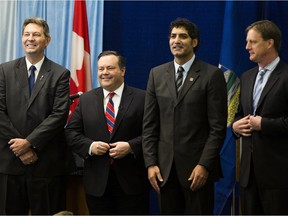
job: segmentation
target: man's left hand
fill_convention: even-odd
[[[30,165],[35,163],[38,159],[38,157],[36,153],[33,149],[29,148],[31,149],[27,149],[29,150],[20,156],[19,157],[24,165]]]
[[[117,142],[110,144],[111,149],[110,147],[109,151],[109,156],[115,159],[120,159],[124,157],[130,153],[132,152],[132,150],[128,142]]]
[[[188,181],[192,181],[190,187],[192,191],[196,191],[203,187],[205,184],[208,178],[209,173],[204,166],[200,165],[197,165],[192,172],[188,180]]]
[[[16,156],[18,157],[26,152],[27,152],[31,145],[29,141],[27,139],[17,138],[13,138],[15,139],[11,139],[8,143],[10,146],[10,148],[15,155]]]

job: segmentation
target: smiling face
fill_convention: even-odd
[[[198,39],[192,39],[189,35],[187,30],[183,27],[174,27],[171,32],[169,40],[170,49],[172,54],[174,55],[175,59],[176,62],[181,65],[185,63],[191,59],[194,53],[194,47],[196,47],[198,43]]]
[[[98,79],[101,86],[105,89],[110,92],[112,92],[119,88],[124,81],[125,69],[125,67],[121,68],[120,68],[119,64],[119,60],[117,56],[113,55],[106,55],[101,57],[98,61]]]
[[[33,23],[29,23],[24,29],[23,31],[22,38],[22,45],[23,49],[25,52],[28,59],[33,63],[38,61],[43,57],[45,48],[47,47],[50,41],[50,37],[46,37],[44,33],[43,29],[44,28],[39,25]]]

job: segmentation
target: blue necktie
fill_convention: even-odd
[[[267,69],[263,69],[265,68],[261,69],[258,73],[259,73],[259,76],[257,80],[256,81],[254,90],[253,99],[253,114],[255,114],[258,104],[263,88],[264,88],[263,79],[264,76],[267,71]]]
[[[36,67],[33,65],[31,65],[30,69],[29,84],[29,92],[31,96],[32,92],[35,82],[35,73]]]

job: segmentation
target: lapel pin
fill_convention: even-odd
[[[43,74],[40,78],[41,81],[44,76],[43,77]]]
[[[193,77],[190,77],[189,80],[190,81],[192,82],[194,79]]]

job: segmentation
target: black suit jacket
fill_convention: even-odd
[[[31,97],[29,95],[28,75],[25,58],[23,57],[0,65],[0,146],[0,173],[15,175],[25,173],[27,166],[23,165],[20,159],[16,157],[9,148],[8,141],[12,138],[27,138],[35,149],[38,155],[38,161],[34,164],[28,166],[35,176],[52,176],[64,174],[65,170],[66,145],[65,138],[64,129],[69,111],[69,84],[70,72],[65,68],[53,62],[46,57],[43,63],[33,90]]]
[[[251,157],[251,151],[253,147],[253,161],[255,176],[260,187],[265,188],[288,188],[288,119],[288,65],[280,60],[280,62],[271,74],[262,92],[256,112],[256,115],[262,116],[261,131],[254,131],[250,137],[242,137],[242,150],[240,174],[240,185],[246,187],[248,183],[250,171]],[[239,109],[235,116],[234,122],[253,112],[253,90],[255,81],[258,71],[258,67],[249,70],[242,75],[240,87],[241,88]]]
[[[66,135],[69,143],[72,147],[74,151],[85,159],[84,168],[84,185],[86,193],[92,195],[100,197],[104,194],[107,182],[110,166],[110,158],[108,153],[102,156],[95,155],[91,156],[88,154],[90,145],[94,141],[102,141],[107,143],[111,143],[119,141],[125,141],[129,143],[132,149],[133,153],[128,155],[121,159],[114,159],[113,166],[119,182],[123,190],[128,194],[136,194],[144,192],[147,188],[147,176],[143,160],[142,151],[142,140],[141,140],[143,112],[144,108],[145,92],[142,90],[130,87],[125,84],[112,135],[111,138],[107,128],[103,100],[104,96],[102,87],[94,89],[83,94],[66,128]]]
[[[181,91],[177,98],[175,83],[175,72],[174,63],[170,62],[156,67],[151,70],[147,87],[145,103],[145,109],[143,123],[143,150],[146,167],[153,165],[158,165],[164,180],[161,185],[165,184],[168,178],[173,160],[174,160],[179,180],[183,187],[189,188],[191,183],[188,179],[192,171],[198,163],[205,166],[210,173],[209,180],[213,181],[217,179],[222,175],[220,163],[219,153],[225,138],[227,117],[227,98],[226,83],[222,71],[215,67],[201,61],[196,58],[189,70]]]

